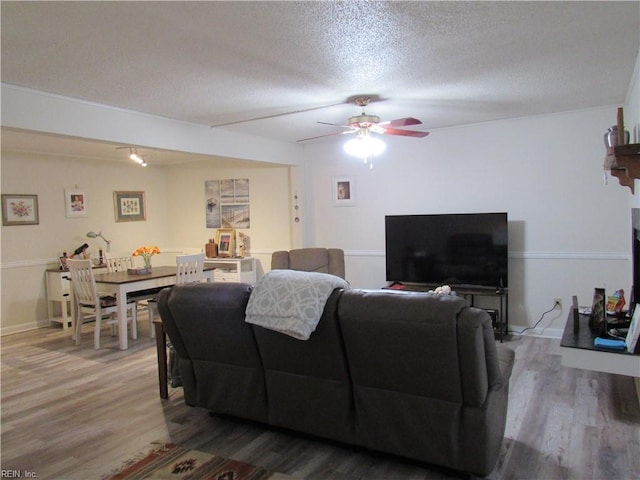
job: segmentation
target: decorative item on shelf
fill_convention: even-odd
[[[69,258],[73,259],[75,258],[86,259],[90,257],[90,253],[88,252],[89,244],[85,243],[75,249],[73,253]]]
[[[617,113],[617,125],[610,129],[611,135],[609,139],[609,131],[605,136],[605,145],[612,144],[611,146],[607,146],[604,167],[605,185],[607,182],[607,173],[610,172],[613,177],[616,177],[621,185],[629,187],[633,195],[634,189],[635,179],[640,178],[640,143],[628,144],[629,140],[629,134],[624,128],[623,108],[619,107]],[[613,134],[614,128],[616,135]]]
[[[613,295],[608,295],[606,303],[606,310],[608,314],[613,314],[611,313],[620,314],[622,310],[626,303],[624,295],[624,290],[620,289],[620,290],[615,291]]]
[[[218,257],[233,257],[235,249],[235,228],[222,228],[217,230]]]
[[[239,239],[237,256],[243,258],[249,256],[250,238],[248,235],[240,231],[238,234]]]
[[[66,271],[68,270],[67,263],[68,255],[66,251],[64,251],[62,256],[60,258],[59,256],[59,261],[60,267],[59,265],[60,270]]]
[[[218,252],[217,251],[217,246],[213,238],[212,238],[207,241],[209,242],[205,244],[205,256],[208,258],[213,258],[217,257]]]
[[[589,320],[589,328],[594,334],[599,335],[606,331],[606,300],[605,289],[599,288],[595,288],[593,297],[592,308]]]
[[[604,135],[604,139],[605,147],[610,148],[616,146],[621,145],[618,140],[619,135],[618,134],[618,127],[615,125],[608,129],[608,130]],[[623,144],[628,144],[630,139],[629,131],[624,130],[623,137]]]
[[[150,271],[152,267],[151,266],[151,257],[156,254],[158,254],[161,252],[157,246],[142,246],[135,250],[132,254],[132,256],[141,256],[144,264],[144,268]]]

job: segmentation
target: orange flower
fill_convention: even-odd
[[[151,256],[155,254],[159,254],[160,252],[159,248],[156,246],[143,246],[135,250],[132,254],[134,256]]]
[[[142,256],[146,269],[151,267],[151,256],[160,253],[159,247],[155,246],[142,246],[135,250],[132,254],[132,256]]]

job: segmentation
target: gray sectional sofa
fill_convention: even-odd
[[[434,294],[336,289],[328,299],[317,327],[308,340],[303,341],[245,322],[245,310],[253,287],[245,284],[204,283],[178,286],[160,292],[158,306],[165,330],[177,352],[186,403],[215,413],[232,415],[482,476],[489,474],[495,466],[503,439],[507,412],[509,379],[514,361],[513,350],[495,344],[490,316],[482,310],[469,307],[462,298]]]

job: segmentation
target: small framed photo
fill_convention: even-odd
[[[218,257],[233,257],[235,238],[235,229],[229,228],[219,229],[217,231]]]
[[[2,217],[4,226],[35,225],[39,224],[38,201],[37,195],[33,194],[1,194],[2,204]]]
[[[145,193],[142,191],[114,191],[114,200],[115,222],[141,221],[145,221],[146,219]]]
[[[65,189],[65,203],[66,217],[70,218],[79,217],[88,217],[88,210],[87,195],[85,191],[77,189]]]
[[[638,346],[638,342],[640,335],[640,304],[636,304],[633,313],[632,318],[628,332],[625,341],[628,353],[634,354]]]
[[[354,177],[348,176],[335,176],[332,178],[333,184],[332,190],[333,196],[333,206],[354,206],[356,203],[355,181]]]

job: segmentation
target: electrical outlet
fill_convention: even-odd
[[[560,298],[554,298],[553,300],[554,304],[554,308],[559,308],[561,311],[562,309],[562,299]]]

